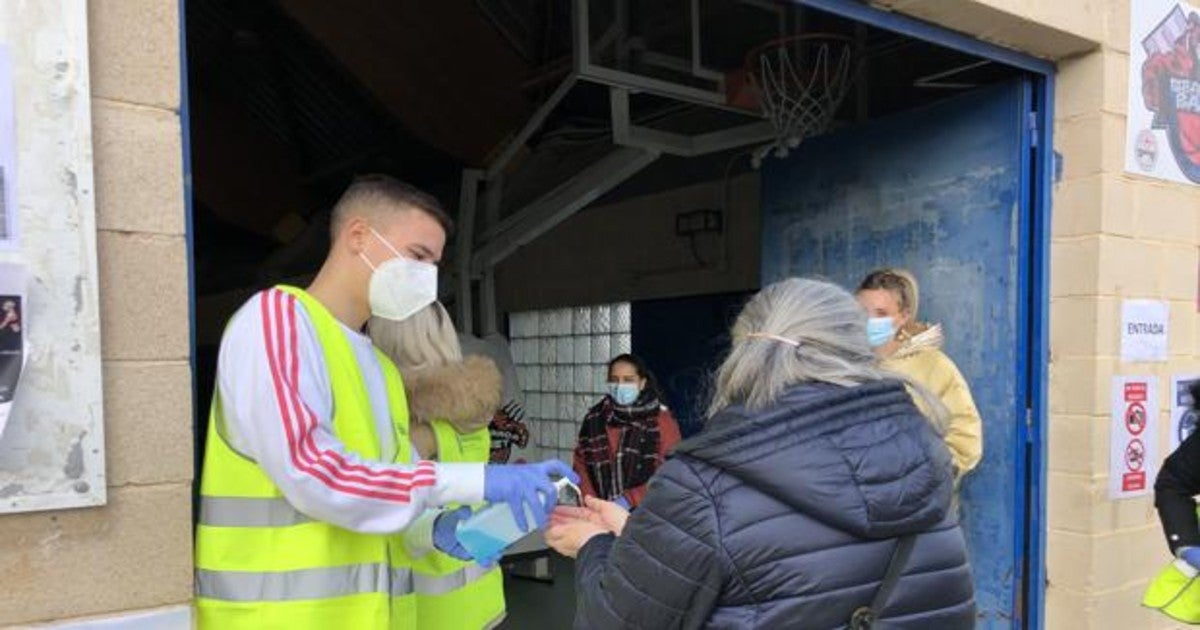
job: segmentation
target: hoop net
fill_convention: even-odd
[[[759,94],[762,112],[774,125],[776,140],[759,150],[758,160],[773,148],[780,158],[806,138],[820,133],[827,129],[847,93],[854,76],[854,44],[852,38],[826,34],[805,34],[774,40],[754,49],[747,56],[746,71]]]

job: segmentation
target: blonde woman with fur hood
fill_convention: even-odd
[[[884,368],[906,376],[929,389],[950,412],[944,437],[960,478],[975,468],[981,460],[983,451],[982,421],[967,383],[956,365],[941,349],[944,341],[941,325],[923,323],[917,319],[919,303],[919,286],[914,276],[904,269],[886,268],[871,272],[861,283],[857,292],[858,301],[868,313],[868,337]]]
[[[374,343],[396,364],[402,375],[410,413],[410,433],[413,444],[423,458],[437,459],[437,444],[431,424],[434,419],[448,422],[460,434],[470,434],[487,427],[501,403],[502,381],[499,370],[490,358],[479,356],[463,356],[459,340],[448,313],[440,303],[436,302],[406,320],[399,322],[377,318],[370,320],[369,333]]]
[[[475,355],[464,358],[458,337],[448,313],[437,301],[407,319],[399,322],[374,317],[368,324],[369,334],[376,346],[392,359],[401,373],[408,405],[410,440],[422,459],[456,462],[488,462],[492,440],[487,427],[501,403],[502,376],[492,359]],[[420,518],[402,537],[412,559],[414,584],[437,584],[441,586],[424,593],[418,589],[415,610],[418,628],[468,630],[494,627],[506,616],[502,576],[493,559],[464,560],[462,555],[435,551],[454,548],[453,530],[438,533],[435,514]],[[468,506],[456,509],[456,518],[466,518],[472,511]],[[452,539],[437,546],[438,535]],[[425,544],[427,537],[435,540],[433,545]]]

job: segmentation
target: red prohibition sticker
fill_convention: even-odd
[[[1128,470],[1136,472],[1141,471],[1145,462],[1145,444],[1139,439],[1133,439],[1127,446],[1125,452],[1125,462]]]
[[[1145,407],[1142,403],[1136,402],[1128,404],[1125,416],[1125,421],[1127,429],[1132,435],[1136,436],[1141,434],[1145,430],[1147,422],[1147,415]]]

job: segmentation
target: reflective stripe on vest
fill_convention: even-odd
[[[197,592],[200,597],[237,602],[307,600],[330,598],[367,593],[388,593],[391,582],[388,564],[378,563],[352,566],[315,568],[281,572],[239,572],[198,570],[196,574]]]
[[[201,496],[200,504],[199,524],[217,527],[283,527],[311,522],[312,518],[298,511],[285,498],[223,497]]]
[[[279,572],[237,572],[196,570],[197,593],[199,597],[236,602],[308,600],[339,597],[367,593],[389,593],[393,598],[413,594],[435,596],[444,594],[460,588],[493,570],[474,565],[447,575],[439,576],[415,574],[410,569],[392,568],[382,563],[337,567],[327,567]]]
[[[459,589],[487,575],[492,571],[499,570],[495,567],[485,568],[477,564],[471,564],[461,569],[445,575],[431,575],[420,573],[413,573],[414,587],[414,592],[420,595],[442,595]]]

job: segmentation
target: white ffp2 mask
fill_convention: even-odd
[[[360,256],[372,270],[369,286],[369,304],[372,315],[388,320],[401,321],[411,316],[437,299],[438,278],[436,266],[405,257],[375,230],[371,229],[372,234],[397,255],[375,267],[361,251]]]

